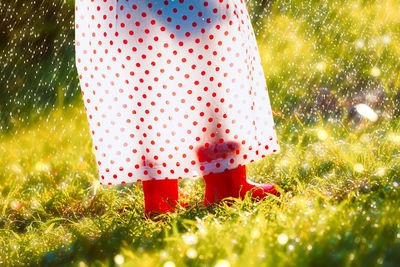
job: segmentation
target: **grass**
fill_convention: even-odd
[[[357,81],[366,80],[368,85],[377,83],[382,85],[390,102],[398,91],[400,10],[397,1],[292,1],[281,0],[274,2],[257,33],[274,111],[281,152],[248,166],[249,177],[255,182],[274,182],[281,188],[281,198],[270,197],[254,204],[249,198],[237,201],[234,205],[209,208],[196,204],[203,199],[204,184],[201,179],[180,181],[181,187],[191,205],[189,209],[179,209],[176,213],[162,216],[158,222],[146,220],[143,213],[143,194],[139,185],[100,186],[86,115],[81,97],[65,107],[61,93],[51,113],[31,113],[21,120],[13,118],[13,130],[0,136],[0,265],[87,266],[242,266],[398,266],[400,262],[400,129],[400,119],[382,105],[379,120],[374,123],[366,121],[356,127],[344,117],[327,119],[323,114],[300,114],[292,112],[302,99],[313,102],[310,92],[316,87],[325,86],[338,93],[339,98],[357,91]]]

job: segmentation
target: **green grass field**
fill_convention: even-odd
[[[203,199],[204,185],[202,179],[179,181],[192,207],[162,217],[156,222],[145,219],[143,212],[143,194],[139,185],[100,186],[88,125],[82,99],[78,98],[68,107],[63,106],[63,98],[61,94],[50,113],[29,113],[30,124],[25,120],[15,119],[13,131],[0,136],[0,266],[20,265],[69,266],[229,266],[400,266],[400,119],[389,107],[394,108],[398,84],[400,49],[400,6],[398,1],[295,1],[281,0],[273,3],[267,16],[256,28],[272,103],[281,152],[247,166],[249,177],[256,182],[275,182],[283,193],[280,198],[273,197],[254,203],[248,198],[236,201],[234,205],[209,208],[196,204]],[[311,94],[316,87],[324,86],[337,93],[340,101],[344,101],[345,97],[357,93],[359,80],[367,81],[366,86],[380,84],[387,95],[388,106],[377,106],[379,118],[375,123],[366,120],[357,127],[347,120],[345,109],[343,116],[329,119],[322,113],[311,115],[296,113],[296,107],[305,99],[312,102]]]

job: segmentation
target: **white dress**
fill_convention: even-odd
[[[128,183],[152,179],[174,179],[189,178],[219,172],[259,160],[279,149],[265,78],[253,29],[244,0],[76,0],[76,63],[101,184],[107,185]]]

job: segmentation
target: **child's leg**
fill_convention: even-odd
[[[161,213],[172,212],[175,210],[174,205],[175,207],[178,203],[179,194],[178,189],[178,179],[174,179],[170,180],[151,180],[142,182],[143,186],[144,197],[145,203],[145,213],[150,217],[156,216]]]
[[[252,197],[259,199],[266,197],[269,194],[280,195],[273,184],[256,184],[247,181],[246,168],[243,164],[237,167],[237,168],[218,173],[212,173],[207,175],[203,175],[206,187],[205,197],[204,201],[205,205],[216,203],[227,197],[239,198],[244,198],[244,197],[248,191],[252,191]],[[235,149],[239,149],[239,145],[232,142],[231,142],[212,147],[198,149],[198,156],[201,161],[214,160],[221,156],[235,153]]]
[[[243,165],[236,168],[219,173],[206,175],[203,176],[206,185],[205,200],[206,205],[220,202],[223,199],[227,197],[244,198],[247,192],[252,191],[252,197],[259,199],[265,198],[268,194],[271,194],[279,196],[279,193],[272,184],[258,184],[252,183],[247,181],[246,172],[246,167]]]

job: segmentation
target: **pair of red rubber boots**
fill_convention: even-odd
[[[245,166],[239,166],[239,167],[219,173],[206,175],[202,176],[205,182],[205,194],[204,205],[212,205],[220,203],[225,198],[230,197],[243,199],[247,192],[251,191],[253,199],[261,199],[270,194],[278,196],[280,195],[273,184],[255,184],[247,181],[246,174],[246,170]],[[179,196],[178,179],[172,180],[157,180],[143,181],[143,187],[145,203],[145,212],[148,217],[153,217],[161,213],[172,212],[179,203]]]

